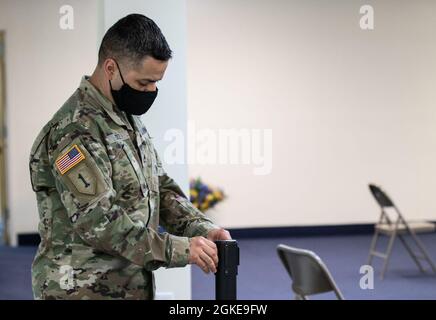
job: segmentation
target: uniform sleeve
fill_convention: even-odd
[[[121,196],[116,194],[112,182],[112,169],[105,145],[88,132],[76,130],[62,138],[63,143],[55,144],[50,154],[50,161],[53,173],[56,179],[56,186],[73,227],[76,232],[88,245],[111,255],[122,257],[150,271],[162,267],[182,267],[188,264],[189,252],[189,238],[158,232],[147,227],[145,222],[140,219],[133,219],[144,214],[148,216],[148,212],[129,212],[118,204],[117,199]]]
[[[163,227],[171,233],[176,235],[189,237],[200,236],[206,237],[209,231],[220,228],[216,225],[192,204],[187,198],[176,182],[171,178],[161,169],[163,174],[159,177],[160,203],[160,220]],[[158,160],[160,167],[161,165],[160,160]],[[155,156],[159,159],[157,155]]]

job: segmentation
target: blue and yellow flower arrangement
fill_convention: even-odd
[[[215,206],[219,202],[223,200],[225,196],[222,190],[218,188],[213,188],[202,182],[201,178],[197,178],[195,179],[191,179],[190,184],[190,200],[194,206],[203,212]]]

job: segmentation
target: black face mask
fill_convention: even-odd
[[[109,81],[112,95],[115,102],[118,108],[128,114],[136,115],[140,115],[144,114],[149,110],[158,94],[158,90],[156,87],[156,91],[150,91],[146,92],[137,90],[130,87],[124,80],[121,71],[117,62],[115,61],[117,65],[123,83],[122,87],[118,90],[113,90],[110,79]]]

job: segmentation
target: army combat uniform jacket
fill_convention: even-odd
[[[83,77],[80,86],[42,130],[33,145],[30,157],[30,171],[32,187],[36,194],[40,219],[39,230],[41,241],[32,266],[32,284],[35,299],[153,299],[155,288],[152,271],[160,267],[182,267],[188,264],[189,250],[189,236],[206,236],[209,231],[217,227],[188,201],[179,187],[165,172],[147,131],[139,118],[128,116],[117,108],[90,83],[87,77]],[[160,224],[167,232],[158,232]]]

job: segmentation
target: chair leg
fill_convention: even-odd
[[[391,254],[393,248],[394,240],[395,242],[396,233],[393,233],[390,238],[387,251],[386,254],[385,262],[384,262],[382,271],[381,276],[382,281],[384,278],[385,273],[387,269],[388,264]]]
[[[415,241],[418,247],[426,260],[430,266],[433,272],[436,273],[436,267],[433,262],[431,258],[428,254],[423,244],[417,236],[416,236],[414,232],[411,232],[410,234]]]
[[[371,266],[372,265],[373,255],[372,253],[375,251],[378,238],[379,235],[377,231],[376,231],[373,236],[371,243],[370,248],[368,259],[368,263],[367,264]]]
[[[338,300],[345,300],[345,299],[341,292],[336,288],[334,288],[334,292]]]
[[[422,265],[417,258],[413,251],[407,243],[406,241],[403,237],[399,235],[399,238],[412,258],[422,273],[425,273],[425,271]]]

